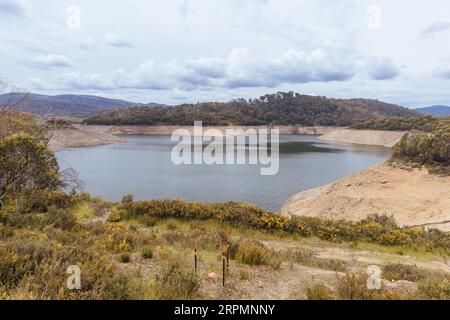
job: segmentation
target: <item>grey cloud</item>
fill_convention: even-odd
[[[318,82],[344,81],[353,77],[355,73],[352,60],[343,53],[330,47],[324,47],[309,53],[293,50],[288,50],[279,58],[266,61],[258,61],[251,57],[248,49],[234,49],[226,59],[218,58],[202,58],[180,62],[172,61],[161,63],[151,60],[139,65],[136,69],[129,71],[121,69],[104,76],[96,75],[71,74],[61,80],[69,87],[86,88],[93,86],[97,86],[96,81],[107,85],[99,85],[109,88],[147,89],[156,90],[171,90],[177,88],[187,91],[200,89],[227,88],[248,88],[263,87],[272,88],[285,83],[294,84]]]
[[[383,58],[379,59],[373,59],[369,60],[369,73],[370,77],[374,80],[388,80],[396,78],[399,74],[399,69],[391,59],[387,58]]]
[[[59,77],[58,82],[65,88],[69,88],[79,90],[91,89],[100,90],[110,90],[116,88],[112,80],[104,76],[95,74],[91,75],[87,75],[79,73],[66,73]]]
[[[19,16],[24,14],[25,10],[24,6],[22,1],[18,0],[0,0],[0,15],[14,15]]]
[[[133,44],[120,36],[114,33],[108,33],[105,38],[106,43],[111,46],[116,47],[133,47]]]
[[[68,67],[72,66],[70,59],[63,55],[55,54],[50,53],[52,54],[42,55],[38,55],[31,58],[27,60],[27,64],[33,67],[46,69],[51,68]]]
[[[423,29],[421,33],[422,36],[427,36],[450,29],[450,22],[446,21],[447,22],[437,22],[430,25]]]
[[[442,78],[448,80],[450,80],[450,62],[449,62],[445,64],[437,70],[436,69],[436,74]]]

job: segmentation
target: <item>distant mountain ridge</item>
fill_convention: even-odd
[[[431,106],[422,108],[414,109],[417,111],[423,114],[435,116],[450,116],[450,106],[440,105],[435,105]]]
[[[318,125],[327,126],[350,126],[359,121],[382,117],[411,117],[420,116],[418,112],[396,105],[369,99],[336,99],[319,96],[302,95],[292,92],[285,93],[279,92],[274,94],[268,94],[256,99],[237,99],[227,102],[212,102],[192,104],[185,104],[166,108],[152,107],[135,107],[110,111],[104,113],[85,120],[85,124],[120,125],[191,125],[196,121],[203,121],[203,125],[295,125],[314,126]]]
[[[121,108],[125,108],[140,105],[137,103],[119,99],[113,99],[90,95],[75,95],[67,94],[51,96],[50,95],[32,94],[27,94],[27,98],[22,102],[20,104],[20,109],[24,111],[36,114],[42,114],[58,116],[66,116],[87,117],[102,113],[107,110],[111,110]],[[6,94],[0,95],[0,105],[2,105],[19,101],[23,98],[24,93],[8,93]],[[163,106],[165,105],[154,103],[149,103],[148,106]]]

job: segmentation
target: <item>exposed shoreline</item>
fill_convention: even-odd
[[[52,133],[49,145],[53,150],[71,147],[85,147],[102,145],[126,142],[126,139],[118,137],[116,135],[141,135],[164,136],[171,135],[176,129],[186,129],[193,134],[193,126],[108,126],[86,125],[74,125],[70,128],[60,129]],[[300,134],[307,135],[322,135],[337,129],[333,127],[313,127],[291,126],[218,126],[211,127],[205,126],[202,130],[214,129],[218,130],[225,134],[226,129],[241,129],[245,130],[250,129],[279,129],[280,134],[289,135],[296,135]]]
[[[366,130],[360,130],[340,128],[325,133],[325,134],[320,137],[321,140],[330,141],[335,141],[358,144],[370,145],[383,146],[389,148],[394,147],[400,140],[406,132],[396,131]]]
[[[72,127],[59,130],[52,133],[49,145],[51,149],[58,149],[70,147],[84,147],[126,142],[126,139],[118,137],[116,135],[154,135],[152,136],[171,135],[175,129],[185,129],[193,133],[193,126],[97,126],[73,125]],[[241,129],[245,130],[250,129],[279,129],[281,135],[321,135],[320,139],[325,140],[349,143],[392,147],[401,138],[404,133],[399,132],[361,130],[355,130],[342,128],[319,126],[314,127],[296,126],[216,126],[212,127],[203,127],[204,131],[211,129],[215,129],[225,133],[226,129]]]
[[[341,179],[333,183],[299,193],[287,200],[281,210],[281,214],[285,216],[295,215],[317,217],[332,219],[360,220],[371,214],[385,214],[392,215],[400,225],[409,226],[435,227],[444,231],[450,231],[450,177],[443,177],[431,174],[425,169],[402,168],[383,163]]]

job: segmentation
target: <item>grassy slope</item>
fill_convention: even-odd
[[[13,262],[17,269],[31,269],[10,289],[6,286],[0,287],[0,297],[33,299],[38,298],[81,299],[86,298],[153,299],[157,298],[234,299],[304,299],[312,294],[307,289],[323,283],[328,285],[332,297],[345,298],[341,280],[346,272],[365,272],[368,265],[376,264],[381,267],[394,263],[417,266],[421,272],[417,283],[425,283],[430,277],[442,282],[445,274],[449,275],[448,256],[433,250],[429,251],[422,248],[389,247],[365,243],[338,243],[323,241],[313,237],[305,238],[236,227],[210,220],[202,221],[172,219],[127,220],[116,222],[109,221],[119,220],[115,207],[101,201],[87,201],[70,208],[68,214],[48,215],[30,215],[15,219],[14,226],[0,226],[1,250],[14,250],[23,254],[31,254],[29,261],[40,260],[38,266],[30,266],[28,262],[20,260]],[[235,244],[256,241],[262,246],[265,257],[261,265],[249,265],[239,256],[231,260],[225,289],[221,284],[221,253],[228,238]],[[66,274],[65,267],[71,263],[80,263],[83,277],[83,291],[74,293],[65,289]],[[417,284],[410,282],[395,285],[395,297],[402,296],[399,292],[413,292],[413,297],[417,297]],[[197,286],[192,290],[193,248],[198,247],[199,267]],[[0,259],[1,266],[0,277],[1,281],[12,280],[12,276],[5,273],[8,255],[3,255]],[[181,267],[179,272],[165,280],[164,288],[158,280],[173,265]],[[142,258],[143,249],[153,252],[153,259]],[[130,257],[128,262],[124,262],[123,255]],[[74,221],[60,216],[76,217]],[[426,298],[425,293],[421,292],[419,298]],[[161,296],[161,292],[166,292],[169,296]]]

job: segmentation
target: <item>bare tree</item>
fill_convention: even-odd
[[[26,90],[15,86],[10,84],[5,78],[0,75],[0,94],[4,93],[8,94],[6,101],[0,102],[0,110],[5,111],[11,111],[20,109],[21,105],[22,107],[26,101],[30,98],[31,94]]]

